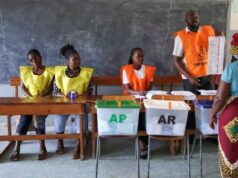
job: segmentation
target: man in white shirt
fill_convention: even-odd
[[[193,92],[195,94],[199,94],[197,90],[200,89],[211,89],[213,88],[211,80],[211,76],[208,76],[207,70],[208,60],[208,38],[211,36],[215,36],[215,32],[212,26],[200,26],[200,18],[198,12],[192,10],[188,10],[185,15],[186,28],[176,33],[173,52],[174,60],[175,65],[181,74],[182,75],[184,90]]]
[[[200,26],[200,18],[198,12],[193,10],[190,10],[185,13],[186,28],[179,31],[175,33],[175,38],[173,54],[174,58],[174,63],[176,67],[179,71],[182,76],[183,82],[183,86],[185,91],[190,91],[197,95],[199,89],[213,89],[212,80],[211,76],[208,75],[208,69],[207,71],[208,63],[208,38],[211,36],[215,36],[215,32],[212,26]],[[187,128],[195,128],[195,116],[194,112],[189,112]]]

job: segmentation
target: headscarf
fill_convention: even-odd
[[[233,55],[237,56],[238,54],[238,33],[234,33],[236,34],[233,34],[231,44],[230,53]]]

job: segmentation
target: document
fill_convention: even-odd
[[[168,91],[154,90],[150,90],[152,91],[148,91],[146,95],[146,98],[151,99],[153,95],[167,95]]]
[[[223,70],[224,57],[225,43],[225,37],[223,36],[218,36],[214,37],[209,37],[208,57],[208,73],[209,75],[218,74],[222,74]]]
[[[189,91],[172,91],[171,94],[174,95],[180,95],[184,96],[184,99],[187,100],[195,100],[196,99],[196,95]]]
[[[217,91],[218,90],[198,90],[201,94],[202,95],[216,95]]]

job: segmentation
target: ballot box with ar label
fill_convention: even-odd
[[[138,122],[140,106],[136,101],[132,100],[123,100],[119,101],[115,100],[98,100],[96,103],[97,112],[98,132],[99,135],[135,135],[137,134],[138,126]]]
[[[213,103],[213,101],[209,101],[203,100],[205,101],[199,101],[195,102],[195,112],[196,124],[196,128],[203,134],[207,135],[211,135],[218,134],[218,126],[219,125],[215,124],[215,129],[210,128],[209,124],[210,122],[210,114]]]
[[[188,110],[189,112],[190,108],[184,101],[178,101],[156,100],[150,100],[146,99],[145,101],[144,99],[144,105],[146,109],[146,131],[148,135],[152,135],[173,136],[182,136],[185,134],[185,130],[187,121]]]

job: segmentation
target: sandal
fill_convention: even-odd
[[[16,151],[15,151],[10,155],[9,159],[12,161],[18,161],[20,158],[20,153]]]
[[[60,155],[64,154],[64,144],[62,140],[58,140],[58,146],[57,144],[56,154]]]
[[[147,148],[142,149],[140,151],[140,155],[139,155],[141,159],[147,159],[148,152]]]
[[[47,157],[47,150],[41,150],[39,154],[38,155],[38,160],[45,160]]]

